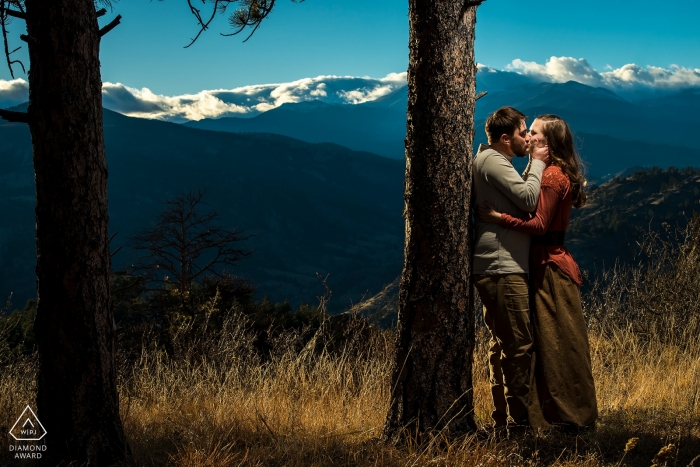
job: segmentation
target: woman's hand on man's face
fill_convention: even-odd
[[[535,145],[537,144],[532,144],[531,149],[530,156],[535,160],[539,160],[548,164],[549,160],[549,153],[547,144],[540,146]]]

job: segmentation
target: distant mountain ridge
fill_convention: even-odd
[[[332,142],[357,150],[367,151],[396,159],[403,158],[403,143],[397,146],[396,141],[403,141],[405,130],[405,105],[382,105],[376,102],[356,105],[328,104],[318,101],[312,101],[293,104],[286,104],[251,118],[232,117],[217,119],[207,119],[196,122],[188,122],[183,126],[214,131],[237,132],[259,132],[279,134],[310,142]]]
[[[635,103],[626,100],[607,89],[593,87],[571,81],[566,83],[535,83],[526,79],[516,83],[501,82],[482,71],[478,76],[483,78],[479,88],[488,90],[490,83],[496,89],[478,101],[475,116],[475,147],[487,141],[483,128],[486,117],[494,110],[506,104],[515,107],[531,117],[547,113],[555,113],[567,120],[578,137],[582,157],[587,164],[591,178],[601,178],[630,166],[643,165],[666,167],[671,166],[699,165],[700,139],[686,137],[700,125],[700,114],[694,110],[700,107],[700,92],[688,90]],[[388,157],[400,159],[404,157],[404,146],[407,98],[407,86],[374,101],[356,105],[326,104],[321,102],[286,104],[253,118],[235,118],[207,119],[184,124],[189,127],[230,132],[264,132],[275,133],[314,142],[333,142],[358,150],[370,151]]]
[[[118,233],[111,245],[112,251],[123,244],[135,230],[149,227],[164,208],[164,202],[175,194],[198,188],[207,189],[206,203],[221,212],[221,223],[228,227],[236,227],[254,235],[244,246],[255,251],[231,272],[251,279],[259,288],[259,293],[278,301],[288,299],[297,306],[301,301],[313,302],[325,291],[316,274],[327,275],[334,294],[330,307],[343,308],[366,293],[376,293],[383,283],[392,280],[401,261],[403,237],[403,163],[368,153],[356,152],[334,144],[312,144],[272,134],[234,134],[196,130],[172,123],[132,118],[104,110],[104,124],[109,174],[108,183],[111,233]],[[10,291],[14,292],[14,305],[21,307],[24,300],[35,297],[34,182],[30,134],[26,125],[0,122],[0,294],[5,300]],[[123,249],[113,257],[113,268],[119,269],[133,262],[128,249]]]
[[[650,231],[663,232],[667,226],[673,230],[684,227],[694,212],[700,213],[700,169],[688,167],[682,169],[674,168],[663,170],[656,168],[640,170],[628,169],[601,185],[590,188],[587,205],[572,212],[571,224],[567,233],[567,243],[583,270],[598,271],[613,266],[616,260],[630,265],[638,260],[638,241],[644,233]]]
[[[335,294],[331,306],[341,309],[365,295],[372,296],[393,280],[401,269],[403,242],[403,149],[407,87],[374,101],[356,105],[330,104],[318,101],[284,105],[254,118],[209,120],[185,125],[130,118],[105,110],[104,119],[109,171],[110,230],[118,233],[111,247],[119,247],[136,229],[148,226],[173,194],[195,188],[209,187],[208,202],[222,212],[222,223],[255,234],[248,245],[257,251],[234,272],[250,278],[274,300],[312,301],[323,291],[315,273],[330,273],[329,282]],[[700,145],[698,138],[671,137],[694,125],[700,93],[693,90],[632,103],[607,90],[574,83],[536,83],[524,78],[512,86],[496,72],[480,85],[493,90],[477,105],[475,145],[485,141],[483,117],[492,109],[503,104],[515,105],[531,116],[547,112],[559,113],[573,125],[590,181],[598,185],[631,167],[699,165],[700,149],[683,145]],[[34,296],[34,185],[29,132],[25,125],[0,123],[0,292],[3,297],[13,290],[17,301]],[[113,260],[116,268],[130,263],[124,249]],[[279,130],[320,143],[310,143],[270,133]],[[192,126],[220,125],[225,131],[203,131]],[[229,132],[231,123],[246,126],[243,133]],[[368,149],[395,159],[389,159],[351,148]],[[611,192],[612,198],[625,197],[625,193]],[[341,141],[352,149],[336,145]]]

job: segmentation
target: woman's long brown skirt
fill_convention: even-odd
[[[588,335],[582,311],[579,286],[553,263],[531,268],[531,307],[534,342],[533,370],[531,374],[529,413],[531,426],[538,428],[545,428],[555,424],[573,428],[593,425],[598,415],[594,383],[592,373]]]

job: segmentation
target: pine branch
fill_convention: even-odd
[[[37,44],[38,41],[33,37],[28,35],[23,34],[19,36],[21,40],[27,43],[28,44]]]
[[[99,33],[100,37],[101,37],[108,33],[118,25],[120,24],[122,17],[121,15],[117,15],[111,22],[102,28],[100,29]]]
[[[202,17],[202,12],[193,5],[193,0],[187,0],[192,14],[196,19],[200,29],[196,35],[185,48],[189,47],[195,43],[203,32],[208,29],[211,23],[217,14],[224,14],[229,6],[234,3],[241,2],[243,6],[235,10],[229,18],[229,23],[235,31],[227,34],[222,33],[221,36],[231,36],[236,35],[242,32],[247,28],[251,29],[250,33],[243,42],[247,42],[258,29],[263,21],[272,11],[278,0],[210,0],[207,2],[212,4],[211,9],[211,14],[207,14],[206,19]],[[294,3],[303,3],[305,0],[290,0]]]
[[[196,42],[199,37],[209,26],[216,15],[217,11],[221,8],[220,3],[221,0],[214,0],[214,4],[212,8],[212,14],[206,22],[203,20],[199,9],[195,8],[192,4],[191,0],[188,0],[188,4],[190,8],[191,12],[195,17],[200,27],[200,29],[196,36],[192,39],[190,43],[183,48],[188,48]],[[223,7],[225,10],[225,5]]]
[[[23,12],[13,10],[2,7],[0,7],[0,14],[6,14],[6,15],[21,19],[26,20],[26,14]]]
[[[5,120],[9,122],[24,123],[29,123],[29,114],[25,112],[19,112],[0,109],[0,118]]]
[[[4,46],[4,50],[9,71],[12,79],[15,78],[12,66],[14,64],[19,64],[22,68],[23,71],[26,75],[26,70],[22,62],[18,60],[11,60],[10,54],[11,55],[22,47],[15,48],[11,53],[9,50],[9,45],[6,27],[8,16],[26,17],[23,12],[17,12],[12,10],[8,10],[5,6],[5,0],[0,3],[0,24],[2,32]]]

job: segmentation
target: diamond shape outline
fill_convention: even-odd
[[[16,441],[39,441],[47,434],[47,430],[45,429],[36,415],[28,404],[25,409],[10,430],[9,433]],[[24,418],[28,410],[32,415],[41,428],[43,432],[43,434],[37,438],[17,438],[13,432],[22,419]]]

